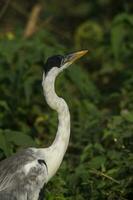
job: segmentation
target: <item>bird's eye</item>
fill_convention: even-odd
[[[46,165],[47,166],[45,161],[41,159],[38,159],[38,163],[41,165]]]

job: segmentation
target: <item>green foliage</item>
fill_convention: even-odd
[[[89,21],[89,20],[83,23],[79,26],[77,32],[76,30],[75,39],[76,47],[79,48],[83,47],[82,48],[84,49],[86,48],[91,52],[96,51],[97,47],[102,43],[103,39],[103,31],[101,26],[97,23],[93,21]]]
[[[131,15],[123,13],[115,17],[112,24],[112,31],[111,36],[112,50],[114,55],[116,59],[120,59],[121,61],[121,57],[123,58],[127,57],[127,58],[131,57],[131,51],[133,42],[133,38],[130,33],[131,33],[133,26],[133,15]]]
[[[133,142],[133,61],[132,53],[133,49],[133,17],[130,12],[131,3],[118,3],[115,6],[113,1],[109,0],[84,1],[80,2],[76,5],[74,0],[70,1],[45,1],[46,9],[42,15],[43,20],[50,16],[54,17],[54,23],[52,22],[43,29],[41,28],[31,37],[27,39],[22,37],[23,31],[21,26],[26,20],[14,17],[16,24],[16,30],[8,32],[4,31],[0,35],[0,142],[0,158],[2,159],[10,155],[20,148],[32,146],[42,146],[50,144],[55,135],[57,124],[57,116],[54,111],[51,111],[45,103],[41,86],[42,72],[42,64],[47,57],[51,55],[74,51],[74,47],[77,49],[89,49],[88,56],[80,61],[61,75],[56,82],[57,93],[65,98],[69,105],[71,113],[71,135],[70,144],[63,163],[56,176],[50,181],[46,187],[45,192],[46,199],[51,200],[107,200],[113,200],[117,199],[122,200],[132,199],[133,169],[133,154],[132,150]],[[14,23],[10,16],[10,12],[8,12],[8,17],[4,20],[13,27]],[[20,7],[24,6],[20,0]]]

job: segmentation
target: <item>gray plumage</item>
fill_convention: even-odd
[[[47,169],[45,164],[41,163],[38,162],[39,158],[38,154],[34,152],[34,148],[28,148],[28,149],[21,151],[20,151],[14,155],[0,162],[0,200],[34,200],[38,199],[39,193],[45,181],[46,173]],[[28,163],[32,163],[30,162],[36,162],[35,166],[32,167],[28,173],[26,173],[25,167]]]

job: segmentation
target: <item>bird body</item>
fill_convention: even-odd
[[[38,200],[40,191],[42,189],[43,185],[47,183],[54,175],[57,171],[63,159],[65,153],[68,146],[70,135],[70,115],[68,107],[64,99],[58,97],[55,91],[55,80],[58,74],[70,65],[74,61],[78,58],[85,54],[88,51],[81,51],[73,54],[69,54],[67,57],[59,56],[54,56],[48,59],[45,65],[43,76],[42,86],[43,86],[44,95],[49,106],[53,109],[57,111],[58,115],[58,119],[59,123],[55,139],[51,146],[47,148],[30,148],[20,151],[8,158],[0,162],[0,200]]]
[[[43,161],[44,157],[43,159],[38,153],[35,148],[29,148],[18,152],[12,156],[0,162],[0,199],[3,200],[8,200],[6,199],[15,198],[12,200],[37,200],[39,195],[40,190],[43,186],[46,181],[47,183],[47,166],[42,162],[39,161]]]

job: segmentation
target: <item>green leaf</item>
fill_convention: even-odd
[[[88,96],[94,100],[98,100],[99,96],[99,91],[98,93],[97,89],[94,84],[89,78],[89,75],[78,66],[75,67],[74,67],[70,69],[72,70],[68,71],[68,74],[70,79],[78,89],[83,96]]]
[[[124,14],[117,15],[114,19],[112,24],[111,33],[111,40],[112,50],[114,55],[117,61],[118,60],[119,60],[122,50],[123,52],[125,48],[124,45],[126,44],[126,40],[128,40],[124,38],[126,38],[128,29],[127,26],[129,27],[129,25],[132,26],[133,24],[133,15],[129,15],[124,13]]]
[[[117,24],[119,25],[115,25],[112,27],[111,34],[111,39],[112,49],[115,57],[118,61],[118,59],[120,55],[121,50],[123,41],[124,39],[125,34],[125,30],[123,24]]]
[[[123,116],[126,121],[133,123],[133,112],[125,112],[127,113],[123,113]]]
[[[14,131],[6,130],[5,134],[9,142],[11,142],[15,144],[16,145],[24,147],[32,147],[36,146],[36,144],[34,140],[28,135],[27,135],[22,132],[18,132]]]
[[[5,135],[3,130],[0,129],[0,148],[5,152],[3,153],[7,156],[11,155],[11,151],[12,152],[10,148],[10,146],[7,140],[6,139]]]
[[[93,168],[98,169],[103,165],[105,164],[106,160],[107,159],[103,156],[97,156],[93,158],[89,161],[89,168]]]
[[[5,109],[5,110],[9,111],[10,109],[6,101],[0,100],[0,107]]]

